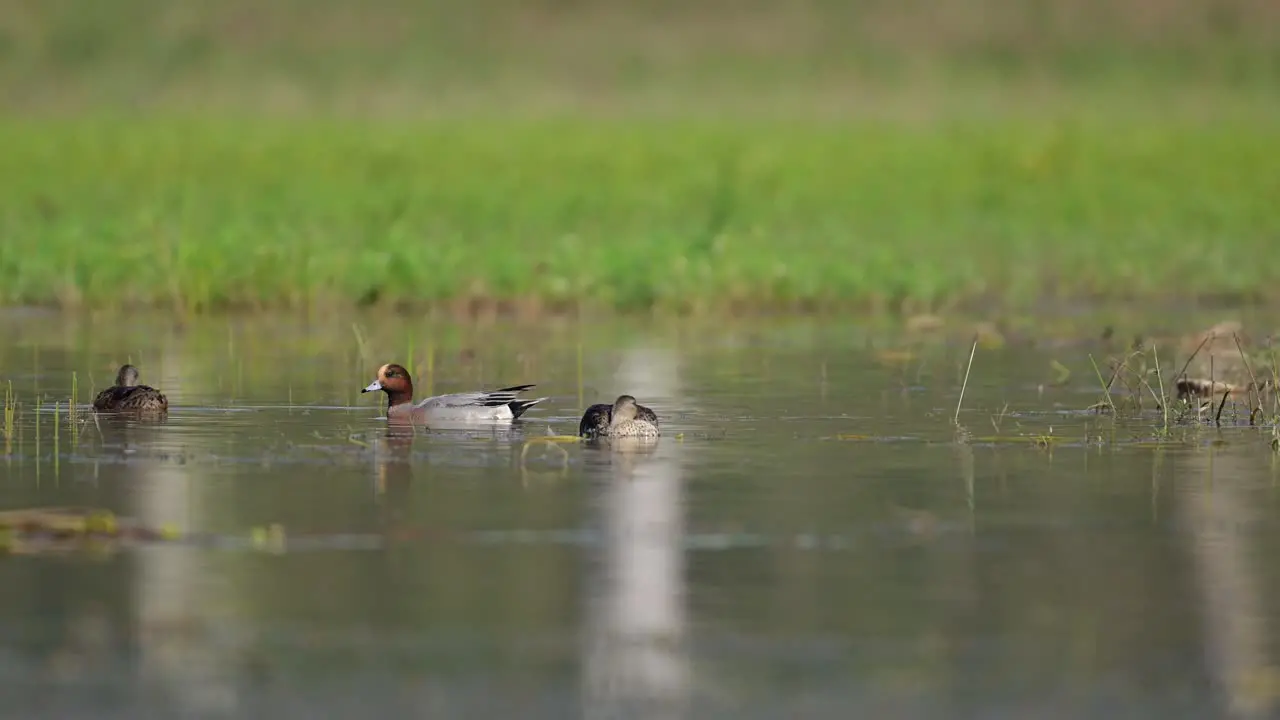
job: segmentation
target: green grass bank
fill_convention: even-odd
[[[1270,261],[1280,230],[1280,4],[1245,0],[1125,0],[1099,5],[1067,0],[957,0],[950,2],[675,0],[484,0],[480,2],[291,0],[121,0],[102,6],[69,0],[0,0],[0,303],[107,307],[148,305],[188,312],[226,308],[511,303],[527,309],[678,310],[928,306],[977,300],[1014,304],[1082,297],[1274,299],[1280,272]]]
[[[731,123],[652,121],[437,122],[418,124],[127,121],[11,122],[0,123],[0,299],[7,303],[158,304],[185,310],[394,302],[427,303],[476,298],[611,308],[708,308],[729,303],[766,307],[946,302],[982,298],[1018,303],[1055,296],[1275,295],[1280,266],[1267,261],[1280,239],[1280,134],[1270,122],[995,122],[912,125],[885,123]]]

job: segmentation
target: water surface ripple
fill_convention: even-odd
[[[0,688],[8,714],[59,717],[895,717],[900,718],[1265,717],[1280,696],[1272,564],[1280,470],[1270,428],[1192,423],[1161,433],[1159,412],[1121,420],[1084,411],[1099,399],[1086,344],[1051,348],[1014,343],[978,350],[957,429],[952,422],[970,347],[957,343],[912,344],[909,359],[887,353],[905,341],[876,339],[853,325],[772,324],[703,334],[662,327],[424,327],[411,343],[394,329],[352,332],[348,323],[290,327],[213,320],[183,328],[145,326],[102,342],[82,327],[23,326],[0,354],[15,416],[0,472],[0,510],[74,506],[109,510],[120,522],[165,529],[166,538],[100,538],[73,545],[48,533],[9,534],[0,568]],[[413,366],[419,395],[532,382],[550,399],[512,427],[389,429],[381,398],[359,393],[381,362]],[[574,433],[584,403],[608,401],[626,391],[659,412],[665,435],[654,448],[539,440]],[[86,403],[126,360],[169,394],[173,409],[163,423],[91,418]],[[1073,368],[1073,381],[1054,386],[1051,360]],[[80,403],[73,422],[67,407],[74,385]]]

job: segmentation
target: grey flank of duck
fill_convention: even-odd
[[[660,435],[658,417],[652,409],[637,403],[636,399],[630,395],[620,395],[612,405],[603,403],[593,404],[585,411],[579,426],[579,435],[586,437],[656,437]]]
[[[536,386],[531,384],[509,387],[491,391],[475,391],[441,395],[426,398],[415,405],[412,401],[413,390],[412,377],[402,365],[386,364],[379,369],[375,380],[361,392],[383,391],[388,397],[388,419],[409,418],[416,422],[498,422],[515,420],[547,397],[530,400],[517,399],[518,394]]]
[[[93,405],[94,409],[100,411],[167,411],[168,405],[166,396],[156,388],[139,384],[139,371],[132,364],[125,364],[120,368],[114,385],[103,390],[96,396]]]

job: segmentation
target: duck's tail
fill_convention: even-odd
[[[479,403],[491,407],[507,406],[511,412],[513,420],[518,418],[536,404],[548,399],[548,396],[532,400],[524,400],[515,398],[516,394],[535,387],[534,383],[504,388],[490,392],[484,394],[483,400]]]
[[[598,403],[590,406],[585,410],[580,422],[578,432],[579,436],[588,437],[595,437],[607,433],[612,411],[612,405],[604,403]]]
[[[524,413],[537,404],[549,398],[547,396],[532,400],[516,400],[506,404],[512,413],[512,420],[517,419]]]

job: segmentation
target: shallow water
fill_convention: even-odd
[[[1160,436],[1158,414],[1121,421],[1083,411],[1100,397],[1089,358],[1107,354],[1097,341],[1054,343],[1025,338],[977,350],[957,431],[951,423],[970,350],[967,341],[914,340],[854,323],[754,322],[712,328],[669,325],[488,324],[472,327],[356,320],[209,320],[181,326],[141,319],[124,326],[32,312],[4,315],[3,383],[12,383],[16,412],[7,458],[0,462],[0,510],[67,505],[96,507],[178,535],[166,541],[106,543],[68,550],[37,538],[11,539],[0,569],[0,690],[12,712],[64,717],[791,717],[1267,717],[1280,698],[1275,599],[1280,583],[1268,560],[1279,540],[1280,465],[1266,429],[1249,428],[1229,409],[1222,428],[1192,423]],[[512,427],[389,433],[379,398],[358,393],[389,360],[413,365],[419,395],[531,382],[549,399]],[[651,452],[536,440],[574,432],[582,405],[632,393],[664,418],[664,437]],[[124,360],[168,393],[173,409],[163,423],[93,420],[86,405]],[[1053,359],[1073,370],[1066,386],[1051,387]],[[66,415],[73,374],[80,407],[74,422]]]

